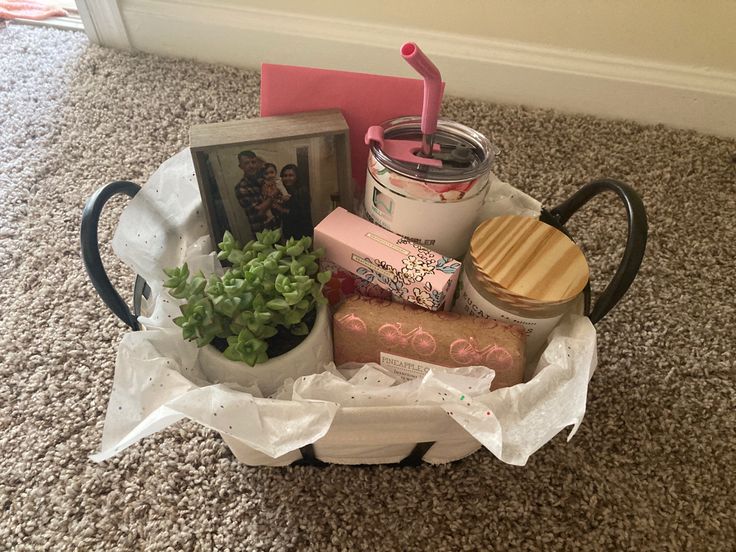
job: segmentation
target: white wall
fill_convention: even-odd
[[[505,103],[516,103],[676,126],[736,137],[736,0],[460,0],[453,2],[445,0],[375,0],[368,2],[337,0],[119,0],[121,19],[131,47],[142,51],[256,68],[263,62],[281,63],[409,76],[415,75],[397,53],[404,40],[415,40],[439,66],[450,94]]]
[[[515,42],[615,56],[649,59],[657,62],[689,65],[736,72],[736,2],[729,0],[459,0],[452,2],[445,0],[375,0],[370,2],[338,0],[220,0],[223,5],[249,7],[384,25]]]

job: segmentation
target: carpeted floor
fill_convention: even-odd
[[[447,99],[443,114],[487,133],[501,150],[496,173],[552,206],[592,177],[609,176],[629,182],[642,193],[650,218],[650,242],[639,278],[618,308],[599,324],[599,367],[590,386],[588,413],[579,432],[569,444],[562,433],[533,456],[525,468],[506,466],[485,451],[450,466],[410,468],[352,467],[265,469],[238,465],[217,435],[188,423],[149,438],[100,466],[87,458],[98,450],[117,346],[126,327],[104,308],[88,282],[79,255],[79,217],[85,200],[97,187],[118,178],[143,182],[162,161],[185,146],[190,124],[257,116],[259,74],[231,68],[112,51],[89,45],[84,35],[40,28],[10,26],[0,30],[0,507],[0,549],[21,550],[242,550],[665,550],[732,550],[736,539],[736,373],[734,369],[734,258],[736,254],[736,142],[690,132],[525,108]],[[593,287],[601,289],[617,263],[625,233],[623,209],[607,197],[596,201],[570,225],[585,245],[594,272]],[[124,202],[117,200],[106,212],[99,239],[107,245]],[[121,289],[132,287],[131,273],[114,260],[108,246],[103,255]]]

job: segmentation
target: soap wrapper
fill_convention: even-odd
[[[377,363],[392,371],[399,379],[406,380],[419,376],[435,366],[454,368],[476,365],[488,367],[496,372],[493,389],[515,385],[522,382],[525,365],[525,332],[520,326],[448,312],[433,313],[413,306],[388,302],[378,299],[355,296],[346,300],[333,314],[334,356],[337,366],[347,363]]]
[[[457,284],[461,265],[458,261],[441,255],[350,213],[339,207],[319,223],[314,230],[314,246],[325,249],[325,258],[362,279],[389,291],[400,299],[434,311],[441,309],[448,310]]]

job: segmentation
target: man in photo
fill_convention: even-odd
[[[259,161],[257,155],[252,151],[246,150],[238,153],[238,164],[243,173],[243,178],[235,185],[235,194],[238,201],[245,210],[253,234],[268,229],[280,228],[281,223],[280,216],[274,214],[271,210],[274,205],[274,198],[264,197],[261,189],[262,179],[259,173]],[[269,217],[269,213],[276,216]]]

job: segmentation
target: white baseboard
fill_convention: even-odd
[[[76,4],[87,35],[93,43],[112,48],[130,50],[131,46],[119,8],[120,0],[76,0]]]
[[[233,3],[223,4],[201,0],[119,0],[120,11],[132,48],[146,52],[259,69],[261,62],[278,63],[406,76],[417,76],[398,54],[401,43],[410,40],[417,42],[439,68],[447,85],[446,94],[503,103],[522,104],[606,117],[631,119],[646,123],[658,123],[736,138],[736,74],[714,71],[705,68],[663,64],[640,59],[615,57],[406,28],[372,25],[358,22],[241,7]]]

